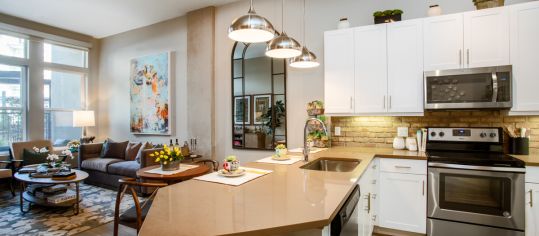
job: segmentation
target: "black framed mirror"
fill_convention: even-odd
[[[251,44],[239,42],[235,42],[232,52],[232,74],[231,78],[232,88],[232,148],[238,149],[273,150],[277,144],[287,144],[286,101],[286,60],[267,57],[265,54],[266,43],[255,43]]]

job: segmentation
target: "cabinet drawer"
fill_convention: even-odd
[[[539,183],[539,167],[533,167],[527,166],[526,169],[525,178],[525,182],[530,183]]]
[[[427,165],[426,161],[422,160],[409,160],[399,159],[382,158],[380,161],[380,170],[383,172],[401,173],[416,174],[427,174]]]

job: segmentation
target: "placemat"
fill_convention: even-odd
[[[217,171],[215,172],[194,178],[194,180],[197,180],[217,183],[235,186],[238,186],[255,179],[270,173],[274,171],[269,170],[259,169],[255,168],[241,167],[241,169],[245,169],[246,171],[245,175],[237,177],[229,177],[219,176]]]
[[[270,156],[256,161],[256,162],[263,163],[277,164],[286,165],[290,165],[302,160],[303,158],[304,157],[296,156],[288,156],[291,158],[288,160],[276,160],[272,159],[272,156]]]
[[[180,168],[178,170],[170,171],[163,171],[160,167],[146,171],[144,172],[147,173],[157,174],[164,175],[173,175],[184,171],[198,167],[198,165],[192,165],[184,164],[180,164]]]

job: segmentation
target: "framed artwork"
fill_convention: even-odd
[[[253,112],[254,116],[253,120],[254,124],[263,124],[265,123],[263,117],[263,115],[267,113],[271,108],[272,100],[271,95],[267,94],[269,95],[257,95],[253,96],[254,104]]]
[[[171,92],[170,77],[171,76],[170,67],[171,52],[166,52],[162,53],[132,59],[130,63],[130,127],[131,133],[136,134],[167,135],[171,135],[171,127],[170,96]]]
[[[234,123],[237,124],[251,124],[250,119],[250,96],[241,96],[239,97],[234,97]]]

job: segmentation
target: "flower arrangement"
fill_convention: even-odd
[[[68,149],[64,150],[61,152],[61,154],[71,158],[72,160],[74,157],[72,151]]]
[[[236,156],[232,155],[228,155],[224,160],[223,165],[223,169],[227,172],[225,173],[233,172],[239,169],[240,165],[239,161]]]
[[[155,151],[154,153],[150,154],[150,157],[154,157],[155,158],[155,162],[159,162],[161,164],[161,168],[164,170],[175,170],[179,169],[179,165],[180,163],[184,158],[179,147],[175,147],[171,148],[167,145],[163,145],[163,150],[159,151]]]
[[[70,141],[67,143],[67,148],[72,152],[77,152],[79,147],[81,143],[79,140],[75,139]]]
[[[284,144],[280,144],[275,147],[275,155],[278,157],[285,157],[287,154],[287,149],[285,145]]]

